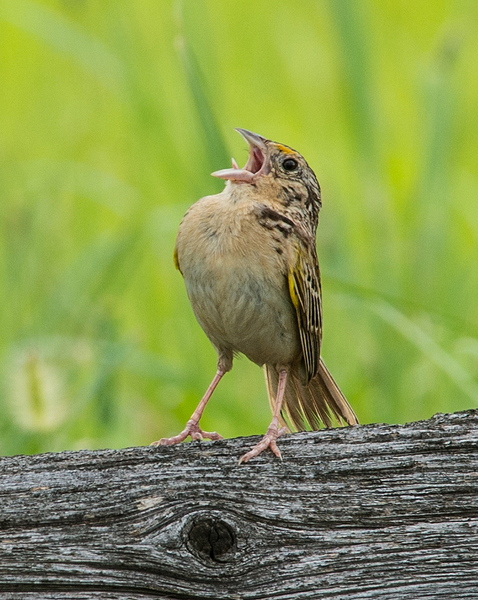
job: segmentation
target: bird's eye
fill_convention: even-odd
[[[295,171],[298,167],[298,163],[295,159],[291,158],[287,158],[289,159],[284,160],[282,164],[283,169],[286,171],[290,172]]]

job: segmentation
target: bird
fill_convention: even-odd
[[[245,129],[236,128],[249,145],[248,159],[242,170],[232,158],[232,168],[216,171],[211,175],[226,181],[223,192],[203,197],[188,209],[179,226],[174,253],[174,262],[184,279],[189,300],[196,318],[218,354],[216,374],[183,431],[177,435],[153,442],[153,446],[172,445],[186,440],[223,439],[218,433],[202,431],[199,422],[205,408],[220,380],[232,368],[234,355],[242,354],[264,369],[268,396],[273,416],[267,431],[258,444],[239,459],[239,464],[247,462],[268,448],[279,458],[283,459],[276,440],[292,426],[300,431],[332,426],[334,419],[338,424],[357,425],[359,420],[321,358],[322,324],[322,305],[321,282],[316,246],[316,233],[321,205],[321,190],[315,174],[302,155],[288,146],[270,140]]]

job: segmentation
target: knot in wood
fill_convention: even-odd
[[[236,536],[234,531],[231,526],[219,518],[211,515],[202,515],[195,518],[190,525],[186,537],[188,549],[198,558],[206,561],[225,562],[231,560],[236,544]]]

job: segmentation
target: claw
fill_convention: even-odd
[[[277,426],[271,425],[264,436],[261,441],[257,444],[248,452],[241,457],[238,462],[238,465],[248,462],[250,459],[258,455],[267,448],[271,450],[275,456],[282,460],[282,455],[276,443],[277,438],[287,432],[287,429],[284,427],[278,430]]]
[[[151,443],[150,445],[156,447],[164,445],[173,445],[182,442],[189,436],[195,441],[198,440],[209,439],[214,441],[224,439],[221,435],[216,432],[209,432],[203,431],[195,421],[189,420],[186,425],[185,429],[178,435],[167,438],[162,438],[159,440]]]

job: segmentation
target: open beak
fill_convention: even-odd
[[[246,164],[241,170],[232,158],[233,169],[225,169],[213,172],[212,176],[237,182],[249,183],[253,183],[257,178],[270,172],[270,166],[267,147],[265,138],[257,134],[244,129],[235,128],[249,144],[249,156]]]

